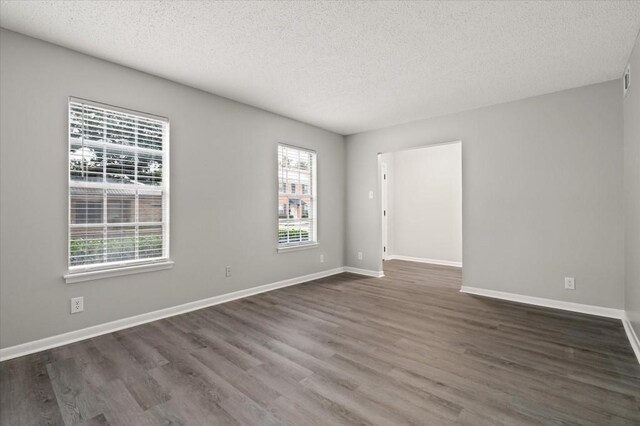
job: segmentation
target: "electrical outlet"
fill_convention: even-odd
[[[324,263],[324,254],[320,254],[320,263]]]
[[[363,254],[362,252],[358,252],[357,256],[358,258],[358,260],[363,260]]]
[[[370,198],[368,199],[373,199],[374,197],[374,191],[369,191],[368,197]]]
[[[227,277],[231,277],[232,273],[231,275],[231,266],[226,266],[225,269],[225,276]]]
[[[84,310],[83,303],[83,297],[78,297],[74,298],[71,298],[71,314],[73,314],[81,312]]]
[[[565,277],[565,289],[575,290],[575,278],[573,277]]]

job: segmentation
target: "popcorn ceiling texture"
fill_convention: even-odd
[[[109,1],[105,2],[1,1],[0,26],[306,122],[344,135],[620,78],[640,27],[640,2],[237,2]]]

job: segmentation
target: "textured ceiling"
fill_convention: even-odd
[[[2,1],[0,5],[0,26],[195,87],[344,134],[353,133],[585,85],[621,77],[640,26],[640,2],[260,2],[156,1]]]

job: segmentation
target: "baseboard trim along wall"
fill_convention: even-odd
[[[345,272],[376,278],[384,277],[383,271],[368,270],[351,267],[341,267],[332,269],[225,294],[166,308],[85,328],[5,348],[0,349],[0,361],[3,361],[57,347],[173,316],[266,292],[311,281]],[[618,319],[622,320],[623,325],[633,350],[640,364],[640,340],[623,310],[560,301],[472,287],[462,286],[460,292],[470,294],[540,306]]]
[[[382,271],[369,270],[351,267],[344,267],[344,272],[352,273],[360,275],[368,276],[378,278],[384,277],[384,272]]]
[[[499,291],[485,289],[466,286],[462,286],[460,292],[465,293],[493,298],[533,305],[558,309],[587,314],[611,318],[620,319],[624,319],[624,310],[603,307],[556,300]]]
[[[624,328],[633,350],[640,364],[640,340],[626,314],[626,312],[622,320]]]
[[[386,259],[389,260],[399,260],[416,262],[447,266],[462,267],[462,262],[451,261],[434,259],[413,257],[393,254],[394,255],[388,255]]]
[[[475,295],[539,306],[593,315],[621,320],[631,346],[640,364],[640,341],[628,318],[624,310],[555,300],[517,294],[465,286],[462,286],[460,292]]]
[[[3,361],[53,348],[139,325],[215,305],[278,289],[303,283],[345,272],[350,272],[370,276],[369,271],[352,268],[340,267],[272,283],[187,303],[150,312],[97,325],[5,348],[0,349],[0,361]]]

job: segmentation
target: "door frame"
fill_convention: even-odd
[[[381,206],[382,228],[382,261],[387,260],[389,255],[388,246],[388,217],[389,213],[388,204],[388,168],[387,163],[381,161],[380,164],[381,188]]]
[[[428,143],[428,144],[377,153],[378,186],[380,197],[380,201],[378,205],[379,219],[377,231],[381,233],[379,240],[381,244],[379,248],[381,254],[380,267],[383,267],[382,262],[395,257],[389,253],[388,236],[388,218],[389,214],[388,197],[388,170],[387,165],[382,158],[383,154],[427,148],[443,145],[447,145],[456,143],[460,143],[461,151],[461,173],[462,185],[461,189],[462,235],[462,263],[464,259],[465,212],[464,204],[465,184],[465,173],[464,150],[465,145],[461,139],[442,142]],[[383,170],[383,164],[387,172],[386,179]],[[463,270],[463,278],[464,276],[464,268]],[[387,214],[385,215],[385,209]]]

